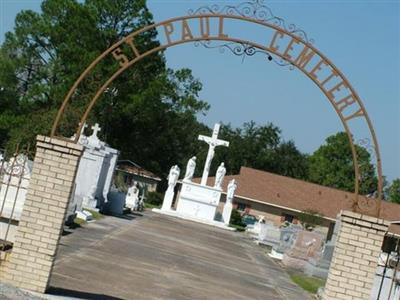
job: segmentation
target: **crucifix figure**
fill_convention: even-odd
[[[95,124],[95,125],[90,128],[93,130],[92,136],[96,136],[97,138],[97,133],[102,130],[100,129],[102,128],[100,128],[98,123]]]
[[[212,160],[214,156],[215,151],[215,147],[220,146],[230,147],[229,146],[229,142],[223,140],[219,140],[218,137],[219,132],[220,128],[220,124],[216,123],[214,127],[212,136],[210,137],[199,135],[198,140],[206,142],[209,146],[209,148],[201,181],[201,185],[205,185],[207,184],[207,180],[209,173]]]

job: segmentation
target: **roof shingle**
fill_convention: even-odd
[[[279,175],[242,166],[239,175],[226,176],[223,185],[223,190],[226,191],[227,185],[231,179],[236,179],[238,186],[235,197],[250,198],[268,204],[290,208],[290,209],[300,211],[310,210],[318,212],[324,216],[334,220],[341,210],[352,210],[354,194],[340,190],[323,186],[305,181]],[[400,220],[400,205],[382,200],[382,208],[380,217],[390,221],[396,221]],[[208,184],[214,184],[214,178],[208,178]],[[199,182],[198,177],[194,181]],[[360,195],[359,197],[366,198]]]

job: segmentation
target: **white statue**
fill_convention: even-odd
[[[237,189],[237,185],[235,179],[232,179],[229,183],[227,189],[227,200],[232,201],[234,197],[235,190]]]
[[[203,135],[199,135],[198,140],[206,142],[209,146],[209,148],[202,177],[201,181],[201,185],[206,185],[207,183],[208,176],[210,169],[211,163],[214,156],[215,151],[215,147],[220,146],[230,147],[229,146],[229,142],[223,140],[219,140],[218,137],[219,132],[220,128],[221,125],[217,123],[214,127],[212,136],[208,137]]]
[[[216,174],[214,187],[219,189],[223,188],[222,187],[223,180],[226,173],[226,170],[224,166],[224,163],[220,163],[222,164],[218,167]]]
[[[196,156],[193,156],[188,162],[187,164],[186,171],[184,178],[185,181],[191,181],[193,177],[196,165]]]
[[[128,189],[126,199],[126,207],[127,207],[133,210],[137,210],[139,198],[139,191],[138,184],[137,182],[133,182],[135,183],[130,187]]]
[[[232,206],[232,202],[237,185],[234,178],[229,183],[227,189],[227,193],[226,202],[224,206],[222,215],[224,224],[229,226],[232,211],[233,207]]]
[[[258,223],[261,224],[265,224],[265,216],[261,215],[259,215],[259,218]]]
[[[180,172],[180,168],[176,165],[175,165],[171,167],[168,177],[167,176],[168,182],[168,187],[166,193],[165,193],[163,202],[161,210],[166,211],[170,211],[175,194],[174,189],[177,182],[179,178]],[[185,178],[185,180],[188,172],[189,166],[190,164],[191,166],[191,160],[193,160],[193,158],[188,162],[188,166],[186,171]],[[193,174],[195,166],[195,161],[194,163],[193,170],[191,174],[192,177],[194,175]]]
[[[167,176],[168,182],[168,189],[170,189],[171,188],[173,190],[179,178],[180,172],[180,168],[176,165],[175,165],[171,167],[168,177]]]

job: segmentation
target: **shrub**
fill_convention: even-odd
[[[123,174],[120,172],[118,172],[114,178],[114,184],[116,188],[119,192],[127,193],[128,189],[128,185],[125,182]]]
[[[146,199],[146,203],[157,206],[160,206],[162,204],[163,200],[163,195],[161,193],[155,192],[148,192],[147,195]]]
[[[300,222],[305,229],[312,229],[319,225],[321,225],[323,221],[322,214],[321,216],[318,212],[311,210],[308,210],[304,211],[298,215],[298,218]]]
[[[233,209],[231,214],[230,223],[232,225],[244,227],[246,227],[246,224],[243,222],[242,217],[240,213],[237,209]]]

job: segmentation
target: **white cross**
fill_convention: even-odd
[[[94,123],[96,124],[90,128],[93,130],[92,136],[96,136],[97,138],[97,133],[102,130],[100,129],[102,128],[100,128],[98,123]]]
[[[215,150],[214,152],[215,147],[220,146],[221,146],[229,147],[229,142],[223,140],[219,140],[218,137],[219,132],[220,128],[220,124],[216,123],[214,127],[213,133],[211,137],[203,136],[204,135],[199,135],[198,140],[206,142],[209,146],[209,148],[205,165],[201,181],[201,185],[206,185],[208,176],[209,174],[211,164],[214,154]]]

